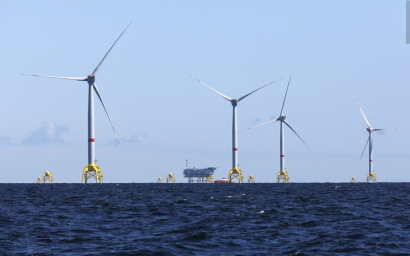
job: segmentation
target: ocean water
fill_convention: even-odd
[[[237,184],[142,184],[0,184],[0,255],[410,255],[410,183],[378,183],[374,184],[358,183],[305,183],[277,184],[273,183]]]

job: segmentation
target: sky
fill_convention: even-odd
[[[245,128],[278,118],[289,77],[292,76],[284,111],[288,122],[307,144],[308,149],[290,129],[285,129],[285,164],[291,182],[349,182],[352,176],[364,183],[368,169],[368,149],[359,161],[368,136],[365,122],[356,104],[357,99],[373,128],[398,128],[402,132],[388,131],[375,133],[373,139],[374,169],[378,182],[410,182],[410,121],[408,111],[410,96],[410,45],[406,44],[406,0],[320,1],[182,1],[0,1],[0,73],[2,78],[0,97],[0,183],[32,183],[46,171],[51,171],[56,183],[77,183],[81,181],[82,171],[87,164],[87,126],[88,88],[86,82],[30,77],[19,74],[33,74],[55,76],[86,76],[91,74],[111,46],[128,24],[132,23],[105,60],[96,77],[96,83],[120,139],[118,144],[102,106],[95,96],[95,123],[96,157],[104,175],[104,182],[152,182],[173,172],[177,182],[187,182],[182,173],[187,158],[191,167],[218,167],[215,172],[216,180],[227,175],[232,166],[232,107],[228,101],[192,78],[191,74],[231,98],[238,98],[272,81],[277,81],[246,98],[238,104],[238,130],[246,130],[238,133],[238,161],[245,178],[253,174],[257,182],[275,182],[279,167],[279,123],[273,123],[249,130]]]

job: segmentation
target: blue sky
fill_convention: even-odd
[[[271,81],[284,77],[281,81],[270,85],[245,99],[238,106],[238,126],[239,130],[278,117],[289,75],[292,79],[284,112],[289,123],[308,145],[308,150],[289,129],[285,130],[286,167],[293,182],[348,182],[352,176],[363,182],[368,171],[367,150],[362,161],[358,161],[367,139],[366,125],[356,104],[357,99],[370,122],[376,128],[401,128],[403,132],[385,132],[374,135],[374,170],[379,181],[410,181],[409,120],[408,116],[410,68],[410,46],[405,44],[405,1],[288,1],[6,1],[0,2],[1,109],[0,146],[0,182],[32,182],[47,170],[52,172],[56,182],[80,182],[82,169],[87,165],[87,110],[88,90],[87,83],[81,82],[19,76],[24,73],[59,76],[86,76],[92,72],[112,44],[129,22],[133,22],[107,58],[99,71],[96,82],[121,141],[118,145],[102,106],[96,101],[95,110],[96,156],[105,176],[105,182],[155,182],[158,176],[164,178],[170,172],[174,173],[178,182],[186,182],[182,174],[186,159],[195,167],[216,166],[216,178],[226,176],[231,166],[231,122],[232,108],[229,102],[188,76],[193,75],[227,96],[237,98]],[[253,174],[258,182],[274,182],[279,168],[279,123],[274,123],[239,133],[239,163],[246,177]]]

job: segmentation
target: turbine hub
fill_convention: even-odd
[[[93,75],[88,75],[87,80],[87,81],[90,85],[94,84],[95,80],[95,76]]]

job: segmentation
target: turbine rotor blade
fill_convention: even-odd
[[[396,131],[402,131],[404,130],[396,129],[373,129],[373,131],[387,130]]]
[[[92,75],[96,75],[100,67],[111,50],[117,42],[128,28],[131,24],[133,22],[131,22],[120,35],[108,51],[101,61],[93,72]]]
[[[50,78],[65,79],[70,80],[83,81],[87,81],[87,77],[64,77],[50,76],[34,75],[25,74],[21,74],[21,75],[28,76],[41,77]]]
[[[284,107],[287,94],[291,79],[291,77],[290,77],[286,91],[284,98],[284,99],[280,115],[281,117],[283,114]]]
[[[370,138],[370,134],[363,150],[359,160],[360,161],[366,148]]]
[[[264,87],[269,85],[277,81],[273,81],[269,83],[249,93],[239,98],[238,101],[239,102],[248,96],[257,91],[263,88]],[[279,79],[280,81],[283,77]]]
[[[220,95],[229,101],[232,101],[232,99],[221,93],[211,87],[200,80],[194,77],[190,74],[189,74],[191,77],[195,79],[199,82],[206,86]]]
[[[308,149],[309,149],[309,148],[303,140],[296,132],[297,131],[293,130],[293,129],[286,121],[282,121],[296,134],[305,145]]]
[[[252,128],[253,128],[267,124],[272,123],[277,121],[279,119],[274,119],[272,120],[267,122],[254,126],[248,128],[245,130],[248,130]],[[243,130],[242,130],[240,131],[245,131]]]
[[[372,128],[370,124],[366,118],[363,111],[362,110],[357,100],[356,101],[358,106],[367,124],[369,128]]]
[[[110,122],[116,137],[119,144],[119,140],[114,127],[111,120],[107,110],[104,104],[97,87],[95,83],[93,85],[94,90],[96,93],[102,104],[105,111]]]

